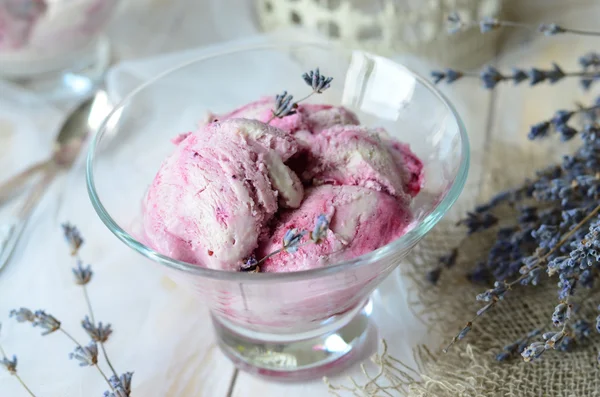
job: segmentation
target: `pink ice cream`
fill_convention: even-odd
[[[148,191],[144,202],[143,217],[147,244],[163,254],[197,265],[222,270],[240,270],[241,264],[250,258],[260,259],[281,248],[285,233],[292,229],[312,231],[318,215],[324,215],[328,222],[323,238],[317,243],[311,242],[308,234],[304,236],[304,242],[295,253],[284,252],[271,256],[260,264],[261,272],[287,272],[311,269],[359,256],[379,248],[404,234],[411,224],[410,200],[419,192],[423,181],[422,163],[407,145],[394,140],[383,129],[371,129],[358,125],[357,116],[342,107],[323,105],[299,105],[296,114],[268,122],[272,116],[273,100],[269,98],[251,103],[226,115],[213,115],[198,131],[181,134],[172,140],[176,147],[175,152],[165,160]]]
[[[313,138],[307,163],[302,167],[301,178],[310,184],[317,185],[326,184],[360,186],[379,191],[383,191],[401,200],[408,200],[417,193],[420,186],[422,165],[416,156],[409,150],[408,146],[395,143],[383,130],[370,129],[362,126],[346,125],[337,125],[323,131]]]
[[[255,249],[267,223],[280,208],[294,208],[299,206],[303,197],[303,187],[298,178],[283,162],[297,151],[295,140],[280,130],[252,120],[239,119],[209,124],[197,133],[187,135],[180,140],[174,153],[164,161],[148,191],[144,204],[143,221],[147,242],[160,252],[175,258],[211,268],[226,270],[237,270],[242,259],[250,255]]]
[[[323,213],[329,221],[329,228],[324,239],[317,244],[313,243],[302,244],[294,254],[283,253],[272,256],[261,265],[261,272],[286,272],[306,270],[327,265],[341,260],[353,258],[374,250],[392,241],[404,233],[411,220],[410,212],[402,202],[387,194],[364,187],[324,185],[308,189],[302,204],[299,209],[282,211],[276,226],[268,240],[259,247],[259,255],[263,257],[281,247],[283,238],[287,230],[295,229],[304,230],[313,230],[316,218]]]
[[[295,114],[290,115],[283,118],[275,118],[269,124],[281,129],[286,132],[303,137],[314,134],[318,134],[325,129],[337,125],[358,125],[359,121],[356,115],[343,107],[337,107],[329,105],[315,104],[299,104]],[[234,118],[245,118],[258,120],[264,122],[271,120],[274,106],[274,101],[272,97],[267,97],[251,103],[237,109],[227,114],[221,116],[212,114],[208,117],[211,119],[224,120]]]

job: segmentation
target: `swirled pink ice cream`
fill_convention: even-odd
[[[174,153],[165,160],[148,191],[144,204],[144,230],[149,241],[159,252],[178,259],[216,269],[237,270],[241,259],[250,255],[257,248],[259,238],[265,231],[264,227],[280,208],[294,208],[299,206],[303,197],[303,187],[298,178],[283,162],[298,150],[294,139],[280,130],[255,120],[233,119],[228,121],[209,124],[196,133],[185,136],[178,144]]]
[[[336,125],[322,131],[312,139],[306,163],[303,165],[300,177],[309,184],[314,185],[330,184],[339,185],[361,186],[378,191],[383,191],[399,199],[408,200],[417,193],[422,181],[421,169],[422,165],[406,145],[402,145],[395,141],[383,130],[370,129],[362,126],[346,125]]]
[[[259,249],[259,256],[263,257],[279,248],[286,232],[291,229],[312,230],[317,216],[324,214],[329,221],[328,229],[323,239],[317,244],[310,243],[299,246],[295,253],[286,255],[275,255],[267,259],[261,267],[262,272],[288,272],[306,270],[355,257],[374,250],[392,241],[403,234],[411,221],[410,212],[403,202],[388,194],[364,187],[323,185],[307,189],[302,204],[299,209],[282,211],[269,239],[263,243]]]
[[[165,160],[150,187],[144,202],[143,217],[145,236],[148,244],[158,251],[174,258],[198,265],[220,270],[240,270],[247,259],[269,257],[259,264],[262,272],[287,272],[313,269],[370,252],[403,235],[411,224],[410,199],[419,192],[423,179],[421,162],[410,150],[408,146],[393,139],[383,129],[370,129],[359,125],[357,116],[344,108],[325,105],[299,105],[295,114],[282,118],[272,119],[273,100],[263,99],[221,116],[211,115],[210,121],[195,132],[183,134],[173,140],[177,146],[173,154]],[[292,230],[307,230],[296,252],[279,252],[287,233]],[[310,243],[310,233],[319,214],[326,219],[326,228],[317,243]]]

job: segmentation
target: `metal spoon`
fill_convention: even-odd
[[[0,270],[7,264],[17,244],[21,237],[30,216],[51,183],[60,171],[70,168],[81,150],[90,131],[97,129],[101,120],[109,113],[111,107],[105,91],[98,91],[95,96],[83,102],[69,114],[63,123],[55,140],[53,154],[46,160],[32,166],[4,182],[0,184],[0,199],[9,195],[24,184],[29,178],[37,173],[42,172],[42,177],[33,187],[17,211],[5,225],[0,225]]]

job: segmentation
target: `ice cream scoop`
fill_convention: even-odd
[[[338,186],[325,185],[306,189],[304,201],[298,209],[282,211],[274,227],[270,238],[259,247],[258,253],[263,257],[281,248],[286,234],[291,230],[301,230],[312,231],[321,213],[329,220],[328,229],[319,243],[310,241],[311,234],[307,233],[295,252],[291,253],[284,251],[270,257],[261,264],[261,272],[288,272],[305,270],[322,267],[340,260],[356,257],[378,248],[401,236],[410,224],[412,215],[405,204],[386,193],[359,186]]]
[[[303,197],[303,187],[297,176],[283,162],[297,152],[298,147],[293,137],[276,128],[254,120],[232,119],[207,124],[197,132],[180,137],[175,151],[163,163],[147,193],[144,203],[143,214],[144,229],[148,243],[160,252],[183,261],[221,270],[238,270],[242,260],[254,251],[267,223],[280,207],[294,208],[300,205]]]
[[[360,186],[379,191],[383,191],[402,200],[407,200],[419,192],[423,166],[416,156],[412,153],[407,145],[403,145],[393,140],[382,129],[371,129],[362,126],[348,125],[337,125],[324,130],[312,138],[307,161],[300,166],[295,164],[296,169],[304,182],[317,185],[326,184]]]

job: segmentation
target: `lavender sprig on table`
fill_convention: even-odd
[[[131,393],[131,382],[133,373],[127,372],[119,376],[108,356],[105,345],[113,331],[110,324],[100,322],[96,323],[87,287],[94,275],[90,265],[84,266],[78,254],[84,242],[78,229],[74,226],[67,223],[62,226],[65,239],[70,249],[70,255],[76,259],[76,267],[72,269],[75,284],[82,288],[86,304],[89,312],[81,322],[81,326],[90,338],[90,342],[86,345],[82,344],[63,328],[63,324],[54,316],[42,310],[33,311],[27,308],[22,308],[10,311],[10,316],[20,323],[30,323],[35,327],[43,328],[42,337],[55,333],[61,333],[75,344],[74,351],[69,354],[70,359],[78,361],[81,367],[94,367],[106,382],[110,389],[103,394],[107,397],[129,397]],[[16,375],[16,357],[12,360],[8,360],[0,346],[3,358],[0,362],[12,373]],[[112,374],[109,378],[99,366],[99,356],[100,350]],[[18,378],[25,389],[33,396],[31,392],[20,378]]]
[[[557,279],[557,302],[547,325],[535,329],[519,339],[505,346],[496,356],[497,361],[504,361],[519,354],[527,362],[536,360],[549,350],[569,351],[575,343],[584,344],[591,337],[591,323],[584,318],[575,319],[575,307],[581,302],[593,298],[600,268],[600,126],[597,122],[600,106],[600,98],[590,105],[579,105],[574,109],[560,109],[547,119],[533,125],[527,135],[530,140],[546,138],[555,133],[564,142],[578,136],[583,143],[572,153],[564,157],[561,163],[538,171],[535,176],[517,188],[500,192],[489,201],[478,206],[459,222],[471,234],[494,228],[496,232],[496,238],[485,260],[475,264],[468,277],[473,282],[493,285],[475,298],[483,305],[452,340],[446,349],[466,337],[483,315],[508,298],[511,290],[545,282],[550,276]],[[433,81],[453,83],[466,77],[479,77],[485,88],[492,89],[502,82],[512,81],[515,85],[528,80],[530,87],[543,82],[554,83],[568,77],[578,77],[586,90],[595,81],[600,79],[600,54],[588,52],[579,59],[581,71],[566,71],[555,62],[550,68],[515,68],[510,72],[502,72],[492,66],[487,66],[477,73],[450,69],[432,72]],[[555,24],[543,24],[536,28],[525,24],[488,18],[479,21],[465,22],[455,13],[449,16],[451,32],[478,26],[483,33],[503,27],[520,27],[538,31],[546,35],[573,34],[600,36],[600,32],[571,29]],[[433,284],[439,282],[443,269],[452,265],[460,254],[459,249],[440,259],[439,264],[426,276]],[[511,206],[515,217],[500,219],[495,212],[501,206]],[[596,329],[600,334],[600,315],[596,321]],[[582,298],[582,291],[590,291]]]
[[[291,254],[295,253],[302,246],[312,243],[317,244],[321,243],[326,236],[329,229],[329,221],[324,214],[320,214],[315,220],[315,224],[314,228],[311,232],[295,228],[287,230],[282,240],[282,247],[268,254],[259,260],[252,256],[244,260],[240,267],[240,271],[254,273],[260,272],[260,265],[266,260],[271,257],[284,252]],[[309,235],[309,241],[302,243],[303,240],[306,235]]]
[[[460,71],[452,69],[431,72],[432,78],[436,84],[443,81],[451,83],[463,78],[480,78],[485,88],[492,89],[502,82],[511,82],[516,85],[528,80],[530,87],[543,82],[555,83],[564,79],[574,77],[579,78],[583,88],[589,89],[594,82],[600,79],[600,54],[592,52],[579,57],[580,71],[566,71],[554,62],[550,68],[542,69],[534,67],[525,69],[521,68],[514,68],[510,71],[500,71],[494,67],[488,65],[478,72],[466,71]],[[484,33],[504,27],[518,27],[540,32],[549,36],[566,33],[582,35],[600,36],[600,32],[589,31],[566,28],[553,23],[549,24],[542,24],[537,27],[531,25],[509,21],[505,21],[492,18],[485,18],[479,21],[463,21],[457,13],[453,13],[448,16],[449,32],[454,33],[477,26]]]
[[[567,28],[554,23],[543,23],[536,26],[529,24],[486,17],[480,20],[467,21],[463,20],[457,12],[452,12],[447,16],[448,26],[448,32],[452,34],[474,27],[479,27],[481,33],[485,33],[505,27],[511,27],[522,28],[533,31],[537,31],[547,36],[551,36],[559,34],[569,34],[593,36],[600,36],[600,32],[594,31]]]
[[[309,98],[315,94],[322,94],[325,90],[329,88],[333,78],[321,75],[319,68],[317,68],[302,75],[304,82],[311,87],[312,91],[307,95],[299,100],[295,101],[293,100],[293,96],[284,91],[280,94],[276,95],[275,100],[275,106],[272,112],[272,117],[267,121],[267,125],[276,118],[283,118],[295,114],[299,103]]]
[[[35,397],[35,395],[20,376],[17,370],[17,365],[18,361],[16,355],[13,355],[11,360],[8,358],[6,353],[4,349],[0,343],[0,367],[4,367],[4,369],[8,371],[12,376],[14,376],[24,389],[28,392],[30,396]],[[0,331],[2,327],[0,323]]]

